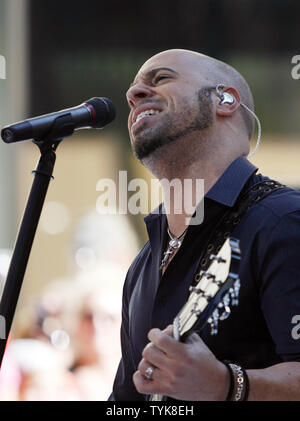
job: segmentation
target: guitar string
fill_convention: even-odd
[[[181,331],[190,320],[194,314],[190,310],[189,313],[184,317],[186,318],[181,319],[180,315],[176,316],[178,317],[179,325],[181,327]],[[200,312],[203,313],[203,311],[204,311],[208,304],[207,304],[203,310]],[[207,287],[212,283],[210,282]],[[200,298],[203,297],[202,293]],[[182,324],[181,322],[182,319]]]

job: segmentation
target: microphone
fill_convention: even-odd
[[[74,130],[85,128],[102,128],[114,120],[116,113],[113,103],[107,98],[102,98],[94,97],[75,107],[66,109],[56,112],[29,119],[6,126],[1,131],[1,136],[4,142],[8,143],[12,143],[30,139],[41,139],[45,137],[51,129],[54,122],[58,117],[69,116],[71,125],[74,125]]]

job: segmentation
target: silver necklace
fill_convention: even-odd
[[[187,230],[187,228],[177,237],[172,234],[169,229],[170,228],[167,228],[167,232],[169,236],[170,240],[168,244],[168,248],[167,249],[165,253],[164,251],[163,260],[162,258],[160,269],[162,269],[167,263],[171,257],[174,253],[176,249],[177,249],[181,246],[182,242],[180,239],[181,239]]]

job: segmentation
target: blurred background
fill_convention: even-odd
[[[296,67],[300,60],[300,3],[293,0],[172,0],[146,2],[113,0],[106,2],[99,0],[0,0],[0,127],[20,120],[74,106],[94,96],[105,96],[111,99],[117,108],[117,119],[104,130],[79,131],[59,145],[53,181],[50,185],[24,280],[9,342],[0,375],[0,400],[107,400],[120,356],[119,336],[122,286],[130,263],[147,238],[142,215],[100,215],[95,208],[99,194],[96,188],[98,180],[109,178],[118,181],[119,171],[128,171],[128,180],[141,177],[150,183],[151,176],[132,155],[127,132],[127,106],[124,94],[139,68],[147,58],[164,49],[181,48],[196,50],[228,62],[243,74],[253,91],[257,114],[261,120],[263,132],[261,147],[252,159],[262,173],[296,188],[300,188],[300,117],[300,70]],[[40,155],[37,147],[30,142],[8,145],[0,141],[0,285],[2,291],[17,232],[32,181],[32,172]]]

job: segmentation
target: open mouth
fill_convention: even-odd
[[[153,116],[154,115],[159,114],[161,111],[157,109],[147,109],[143,111],[142,111],[139,113],[137,115],[133,120],[133,125],[137,124],[138,122],[144,118]]]
[[[143,112],[139,113],[136,119],[135,123],[136,123],[143,118],[143,117],[152,115],[160,113],[160,111],[159,110],[149,109],[150,110],[141,111]]]

